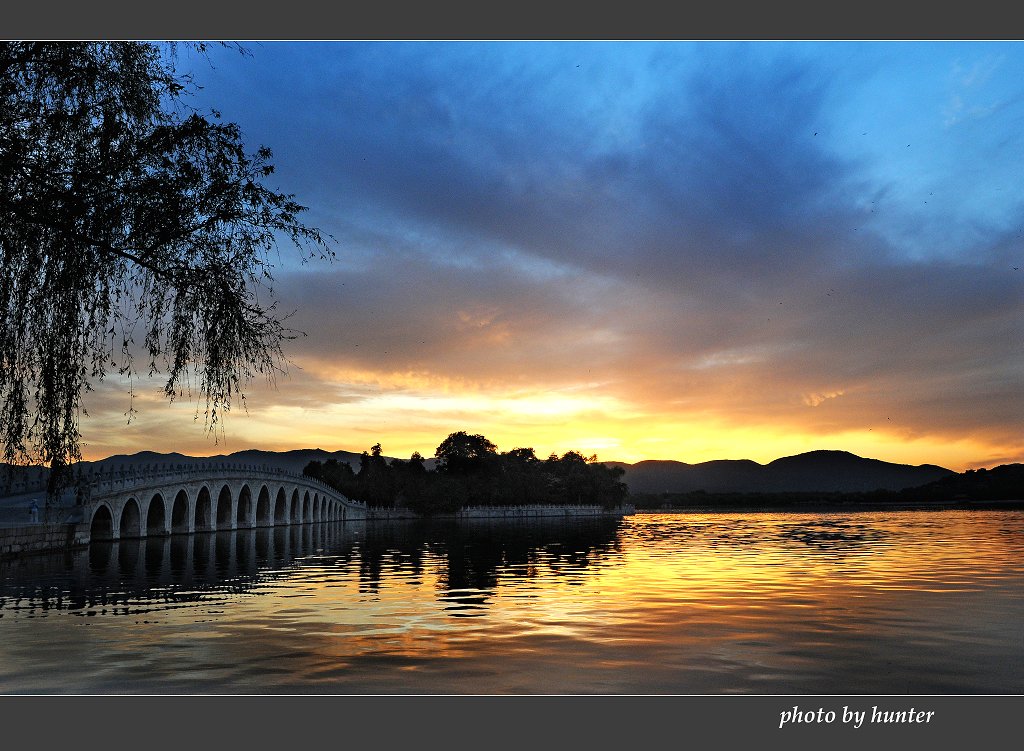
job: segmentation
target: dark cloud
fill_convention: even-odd
[[[255,142],[274,146],[280,169],[275,179],[311,207],[310,219],[339,239],[339,261],[298,269],[285,258],[276,290],[295,327],[309,332],[288,349],[296,366],[285,388],[256,392],[269,403],[298,408],[359,402],[387,390],[423,395],[439,383],[474,389],[569,389],[616,398],[644,413],[710,416],[728,425],[789,425],[821,436],[876,428],[908,437],[976,437],[1000,446],[1013,445],[1024,414],[1014,392],[1023,361],[1019,341],[1024,260],[1019,251],[1020,205],[1009,202],[1002,225],[989,215],[968,233],[933,211],[901,210],[916,175],[886,173],[837,133],[853,126],[837,119],[846,102],[864,100],[857,73],[888,74],[881,55],[843,45],[830,54],[795,45],[351,44],[259,44],[252,58],[217,58],[214,71],[196,70],[208,97]],[[861,121],[884,130],[890,113],[861,106]],[[900,237],[952,238],[931,251]]]

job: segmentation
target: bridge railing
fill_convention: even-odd
[[[281,480],[289,479],[320,487],[352,505],[365,507],[365,503],[350,499],[320,479],[272,465],[231,462],[195,462],[191,463],[162,463],[137,465],[120,465],[119,469],[101,470],[83,473],[76,482],[77,505],[86,502],[93,497],[153,484],[171,484],[193,480],[197,477],[213,479],[225,479],[229,477],[252,477],[257,474],[261,479]]]

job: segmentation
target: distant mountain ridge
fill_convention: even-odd
[[[622,467],[627,471],[623,479],[634,493],[707,491],[715,492],[854,492],[880,489],[895,490],[922,485],[956,473],[951,470],[931,464],[913,466],[860,457],[847,451],[818,450],[778,459],[764,465],[751,460],[715,460],[694,464],[668,460],[648,460],[632,464],[608,461],[605,465]],[[341,450],[332,452],[317,448],[291,450],[282,452],[252,449],[208,457],[192,457],[176,453],[163,454],[145,451],[130,455],[115,455],[100,461],[104,466],[170,462],[186,463],[208,461],[229,461],[278,466],[299,473],[313,460],[324,462],[330,459],[348,463],[355,469],[359,468],[360,453]],[[433,466],[433,458],[426,461],[428,468]]]
[[[322,449],[299,449],[279,452],[255,449],[248,449],[226,454],[204,457],[193,457],[174,452],[165,454],[149,451],[144,451],[129,455],[115,455],[93,463],[105,466],[116,465],[132,466],[140,464],[169,462],[186,464],[214,461],[245,463],[260,465],[265,464],[299,473],[313,460],[324,462],[330,459],[348,463],[355,469],[359,468],[360,453],[342,450],[330,452]]]
[[[634,464],[612,461],[602,462],[608,466],[622,467],[625,471],[624,480],[632,493],[682,493],[703,490],[707,492],[863,492],[881,489],[894,491],[923,485],[955,474],[952,470],[929,464],[914,466],[866,458],[844,451],[819,450],[781,458],[764,465],[751,460],[715,460],[694,464],[670,460],[646,460]],[[341,450],[332,452],[317,448],[291,450],[283,452],[252,449],[208,457],[192,457],[175,452],[167,453],[144,451],[129,455],[116,455],[94,462],[83,462],[106,467],[167,463],[185,464],[212,461],[220,461],[270,465],[299,473],[312,461],[334,460],[348,463],[355,469],[359,468],[360,453]],[[27,471],[42,478],[48,470],[44,468],[32,468]],[[432,469],[434,460],[429,458],[424,464]]]
[[[708,492],[865,492],[881,489],[894,491],[919,486],[956,473],[951,470],[935,465],[906,465],[861,457],[846,451],[819,450],[777,459],[765,465],[749,460],[715,460],[694,464],[668,460],[649,460],[631,464],[620,462],[603,462],[625,469],[624,480],[632,493],[682,493],[702,490]]]

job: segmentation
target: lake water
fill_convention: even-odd
[[[520,522],[327,524],[101,545],[69,554],[0,561],[0,693],[179,693],[712,694],[737,693],[781,694],[1024,693],[1024,511],[907,512],[796,514],[640,514],[622,519]]]

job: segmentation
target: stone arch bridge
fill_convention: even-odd
[[[74,509],[67,520],[77,522],[80,532],[87,532],[88,541],[128,539],[167,535],[366,519],[366,505],[349,499],[319,480],[275,467],[233,463],[203,462],[192,464],[163,464],[135,466],[89,475],[80,479]]]

